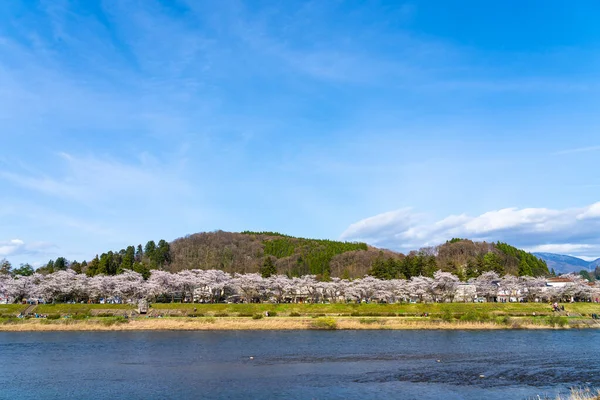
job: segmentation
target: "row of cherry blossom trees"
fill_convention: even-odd
[[[71,269],[44,275],[18,276],[0,275],[0,299],[17,302],[29,299],[40,299],[46,302],[96,302],[109,299],[125,302],[135,302],[141,299],[157,301],[221,302],[226,301],[255,302],[380,302],[392,303],[412,301],[425,302],[446,302],[453,301],[472,302],[476,298],[484,298],[488,301],[495,301],[499,298],[522,299],[526,301],[557,301],[571,299],[585,301],[600,298],[600,286],[590,286],[587,281],[576,275],[567,276],[572,281],[564,287],[547,287],[545,278],[505,276],[501,277],[494,272],[487,272],[465,284],[460,282],[457,276],[447,272],[437,271],[433,277],[416,276],[408,280],[400,279],[380,280],[368,275],[361,279],[349,280],[333,278],[329,281],[318,281],[314,275],[290,278],[284,275],[276,275],[266,278],[256,273],[232,275],[219,270],[184,270],[175,274],[155,269],[146,281],[141,274],[129,270],[114,276],[77,274]]]

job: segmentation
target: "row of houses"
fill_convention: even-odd
[[[500,288],[500,281],[493,282],[498,288],[494,296],[487,298],[477,293],[477,289],[474,284],[466,283],[461,283],[457,286],[456,295],[456,300],[468,302],[485,302],[489,301],[506,303],[509,302],[523,302],[531,300],[529,289],[524,287],[511,290]],[[546,280],[546,285],[538,289],[534,296],[533,301],[538,302],[546,300],[556,292],[577,284],[572,278],[558,277],[554,277]],[[564,301],[590,301],[599,302],[600,288],[593,283],[585,281],[578,282],[589,287],[597,289],[596,295],[585,299],[579,297],[575,295],[566,295]]]

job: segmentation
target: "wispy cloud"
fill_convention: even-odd
[[[562,155],[569,154],[582,153],[600,151],[600,145],[595,145],[597,146],[591,146],[576,148],[563,150],[553,153],[553,155]]]
[[[4,258],[9,257],[29,257],[36,258],[40,256],[45,256],[52,253],[52,249],[56,248],[55,244],[44,242],[37,242],[27,243],[19,239],[12,239],[7,241],[0,241],[0,257]]]
[[[62,173],[50,176],[46,173],[16,172],[4,170],[0,170],[0,178],[27,189],[48,195],[76,201],[89,205],[100,203],[112,203],[119,200],[114,193],[118,193],[130,200],[146,198],[165,200],[166,197],[179,197],[189,195],[192,187],[179,176],[177,166],[163,164],[146,155],[140,155],[140,160],[136,163],[131,162],[127,163],[108,157],[100,158],[96,156],[75,156],[65,153],[60,153],[57,158],[62,161]]]

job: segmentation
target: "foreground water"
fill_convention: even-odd
[[[569,387],[600,387],[600,331],[568,331],[274,331],[180,332],[76,332],[0,333],[0,399],[123,398],[135,399],[200,398],[257,399],[269,398],[310,399],[371,399],[375,398],[430,399],[523,399],[539,395],[553,398],[560,393],[568,393]]]

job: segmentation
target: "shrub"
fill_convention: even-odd
[[[84,314],[76,314],[72,316],[72,319],[77,320],[83,320],[88,318],[88,315]]]
[[[238,317],[251,317],[254,315],[251,313],[238,313]]]
[[[366,325],[374,324],[380,322],[378,319],[372,318],[361,318],[359,321],[360,324],[368,324]]]
[[[101,324],[102,324],[106,326],[111,326],[117,324],[129,323],[128,319],[123,316],[113,316],[115,317],[104,318],[100,320]]]
[[[186,315],[189,317],[202,317],[206,314],[200,313],[190,313]]]
[[[450,322],[453,320],[453,316],[452,312],[448,309],[445,309],[442,314],[441,317],[442,320],[446,322]]]
[[[61,318],[60,314],[49,314],[48,316],[47,314],[47,319],[50,320],[57,320]]]
[[[296,312],[291,312],[290,315],[290,317],[300,317],[301,315],[300,313]]]
[[[471,310],[461,316],[460,319],[461,321],[478,322],[487,321],[490,319],[490,315],[488,313],[484,312],[479,312],[472,310]]]
[[[350,315],[353,317],[357,317],[361,315],[359,312],[354,311],[354,313],[353,311]]]
[[[103,317],[101,318],[108,317],[112,317],[115,315],[111,313],[99,313],[95,316],[99,317]]]
[[[216,317],[226,317],[230,316],[226,313],[222,312],[221,313],[217,313],[213,315]]]
[[[277,316],[277,312],[275,311],[269,311],[271,310],[268,311],[269,317],[273,317]]]
[[[557,316],[551,315],[553,316],[548,317],[548,323],[550,326],[554,326],[565,327],[568,323],[568,321],[566,317]]]
[[[263,317],[263,315],[261,314],[254,314],[252,317],[252,319],[256,320],[264,318]]]
[[[327,317],[323,318],[318,318],[311,323],[310,327],[311,329],[322,330],[333,330],[337,329],[337,325],[336,321],[332,318],[328,318]]]

